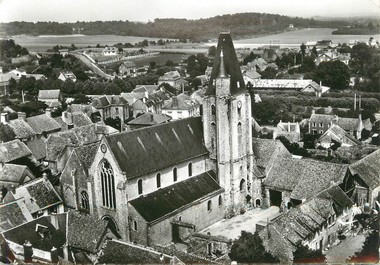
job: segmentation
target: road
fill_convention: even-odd
[[[101,77],[109,80],[113,80],[115,77],[108,74],[107,74],[96,65],[90,61],[87,57],[82,54],[74,52],[70,52],[70,54],[71,54],[83,62],[87,66],[95,73]]]

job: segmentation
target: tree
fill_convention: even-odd
[[[260,72],[261,75],[263,79],[276,79],[277,73],[277,72],[274,68],[270,67],[267,67],[264,71]]]
[[[262,240],[257,232],[253,234],[245,231],[241,231],[241,235],[233,244],[231,248],[231,252],[229,253],[229,257],[234,261],[241,263],[275,263],[279,262],[279,260],[266,251]]]
[[[293,253],[293,262],[296,263],[323,263],[326,261],[326,257],[323,255],[321,250],[313,250],[308,247],[309,246],[304,246],[301,242],[297,242],[296,249]]]
[[[350,75],[348,67],[344,63],[340,61],[330,61],[326,62],[323,62],[319,64],[315,72],[314,79],[318,84],[321,80],[324,85],[329,86],[333,89],[339,90],[343,90],[348,88],[350,80]]]
[[[306,46],[303,42],[300,47],[301,53],[303,57],[305,56],[306,52]]]
[[[213,45],[214,46],[210,46],[208,50],[208,56],[213,57],[217,56],[216,55],[217,50],[215,46]]]
[[[197,78],[194,78],[191,83],[194,89],[197,90],[200,85],[201,87],[202,82],[201,79]]]

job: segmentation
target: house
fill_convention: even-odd
[[[315,46],[316,46],[317,49],[327,49],[334,43],[330,40],[319,40],[321,41],[317,41]]]
[[[110,96],[103,95],[103,96],[98,97],[93,99],[92,106],[96,108],[99,112],[102,119],[104,121],[109,118],[116,119],[120,119],[122,128],[121,129],[125,127],[125,122],[128,120],[129,116],[129,105],[128,103],[123,97],[114,95]]]
[[[244,72],[243,75],[244,80],[246,85],[251,84],[255,81],[253,80],[260,79],[261,77],[261,75],[255,70],[251,70]]]
[[[163,84],[161,83],[166,83],[170,85],[178,90],[180,90],[181,86],[180,88],[179,82],[181,78],[181,77],[178,71],[171,71],[164,74],[164,75],[159,77],[158,81],[158,85]]]
[[[25,202],[22,200],[15,200],[17,201],[13,201],[6,203],[1,203],[0,206],[0,214],[1,218],[0,229],[0,233],[3,233],[5,231],[9,230],[22,224],[30,221],[34,219],[26,207]]]
[[[59,89],[57,90],[39,90],[38,99],[38,100],[43,102],[50,108],[55,108],[60,107],[64,99],[62,93],[61,95],[61,91]]]
[[[103,49],[102,54],[104,56],[113,56],[117,55],[118,51],[119,50],[115,47],[111,46],[112,47],[107,46]]]
[[[281,120],[277,125],[277,127],[275,131],[273,133],[273,139],[275,139],[278,137],[283,136],[288,139],[291,143],[298,142],[302,139],[301,138],[300,126],[298,122],[292,122],[283,123]]]
[[[352,189],[349,194],[353,201],[359,206],[363,206],[367,203],[370,208],[376,208],[379,212],[380,208],[379,202],[380,203],[378,195],[380,191],[380,150],[377,150],[354,163],[349,166],[350,176],[353,176],[349,179]]]
[[[174,120],[190,117],[196,116],[200,115],[200,107],[199,103],[191,99],[191,97],[185,94],[180,94],[177,96],[175,96],[165,102],[165,104],[162,108],[162,114],[170,116]]]
[[[33,158],[32,153],[27,147],[24,143],[17,139],[8,142],[0,143],[0,165],[4,165],[6,163],[21,164],[19,165],[27,164],[26,161],[36,162],[34,156]]]
[[[61,71],[58,77],[58,79],[61,79],[59,80],[65,81],[69,79],[73,81],[74,82],[76,82],[77,79],[75,75],[72,71]]]
[[[35,179],[35,177],[28,167],[24,165],[10,164],[7,163],[2,166],[0,166],[0,181],[1,197],[0,201],[1,201],[9,190],[12,190],[18,187]]]
[[[361,133],[364,128],[364,124],[360,113],[358,118],[342,118],[335,115],[329,114],[315,114],[314,109],[309,120],[309,134],[323,134],[334,124],[338,125],[350,135],[358,140],[362,139],[361,138]]]
[[[147,126],[151,126],[161,124],[167,122],[168,122],[172,119],[170,116],[163,114],[147,113],[145,113],[132,120],[127,123],[129,130],[132,130],[142,128]]]
[[[23,112],[18,112],[18,119],[10,120],[9,122],[8,118],[8,114],[3,113],[5,114],[4,118],[2,122],[4,124],[8,124],[11,129],[15,135],[15,138],[20,140],[26,143],[30,141],[35,138],[37,136],[35,132],[31,126],[26,122],[26,114]]]
[[[265,205],[272,206],[272,205],[280,207],[280,209],[290,208],[300,204],[304,201],[311,198],[323,190],[329,187],[334,183],[337,185],[343,184],[348,171],[348,166],[344,165],[331,163],[308,159],[284,158],[278,158],[263,181],[265,189],[266,197]]]
[[[63,131],[68,130],[74,128],[90,125],[93,123],[91,119],[88,115],[83,112],[79,111],[75,112],[71,112],[71,108],[68,112],[68,110],[62,112],[61,116],[54,118],[56,122],[58,122],[61,126],[61,130]]]
[[[137,68],[136,64],[132,61],[125,61],[124,63],[119,66],[119,75],[124,76],[128,76],[135,77],[136,75]]]
[[[290,90],[304,92],[314,92],[318,98],[324,93],[328,92],[330,88],[319,85],[310,79],[255,79],[251,80],[251,84],[254,89],[263,90],[271,89],[272,90],[281,90],[285,91]]]
[[[3,233],[4,240],[5,239],[9,249],[17,259],[29,263],[57,263],[60,259],[64,259],[66,263],[75,263],[91,264],[95,262],[101,249],[106,241],[116,237],[107,227],[105,221],[96,219],[92,216],[80,214],[70,210],[69,212],[40,217],[36,219],[20,225]]]
[[[297,206],[290,209],[283,214],[274,219],[259,232],[260,237],[262,238],[265,249],[281,261],[281,263],[293,263],[293,254],[298,244],[306,246],[313,250],[322,250],[331,245],[337,240],[339,233],[346,229],[352,224],[354,215],[353,208],[354,203],[352,201],[339,186],[335,185],[321,191],[316,195]]]
[[[334,124],[327,130],[327,131],[318,138],[317,142],[317,146],[321,146],[325,148],[329,148],[333,145],[337,143],[343,146],[353,146],[360,145],[361,143],[349,134],[338,125]]]
[[[50,134],[61,131],[61,126],[55,119],[51,117],[51,109],[47,108],[45,111],[45,114],[35,115],[37,116],[32,116],[27,118],[26,121],[32,129],[33,129],[37,136],[42,136],[46,139]]]
[[[35,218],[53,213],[61,213],[64,211],[63,202],[59,195],[50,182],[44,176],[43,178],[35,179],[29,182],[24,185],[18,187],[13,191],[9,191],[4,198],[4,202],[8,203],[16,200],[23,199],[27,208],[31,215]]]

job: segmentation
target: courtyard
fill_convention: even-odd
[[[199,232],[205,234],[209,234],[213,236],[218,236],[223,237],[230,240],[234,240],[238,238],[243,230],[252,233],[256,232],[256,224],[260,222],[261,224],[266,223],[272,220],[276,217],[280,215],[279,208],[280,207],[272,206],[270,208],[264,209],[256,208],[248,211],[243,214],[235,216],[229,219],[224,219]]]

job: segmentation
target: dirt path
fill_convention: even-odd
[[[360,234],[356,236],[352,236],[348,237],[344,240],[338,245],[331,247],[325,254],[327,261],[327,263],[346,263],[346,260],[350,258],[352,256],[354,256],[355,252],[360,251],[362,248],[366,237],[362,234]]]

